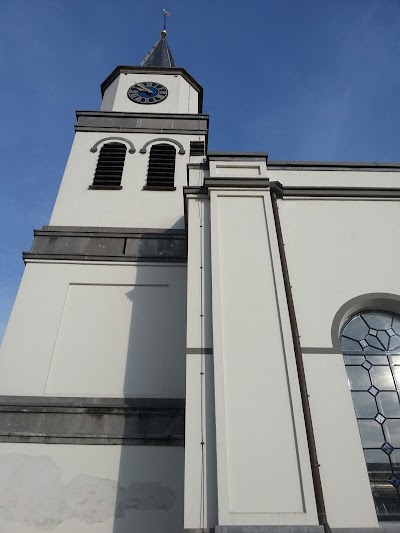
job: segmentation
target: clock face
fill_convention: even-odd
[[[166,99],[168,95],[168,91],[166,87],[159,83],[155,82],[147,81],[142,82],[134,84],[128,90],[127,95],[129,99],[136,103],[143,104],[155,104],[160,102]]]

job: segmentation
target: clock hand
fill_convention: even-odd
[[[153,94],[151,90],[148,89],[140,83],[137,84],[137,85],[140,89],[140,90],[148,93],[149,94]]]

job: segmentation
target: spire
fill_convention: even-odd
[[[153,47],[143,60],[140,65],[146,67],[176,67],[176,65],[169,47],[166,38],[167,33],[166,28],[167,16],[170,16],[170,13],[165,9],[163,9],[163,18],[164,20],[163,29],[161,32],[161,36],[159,40]]]
[[[166,38],[167,31],[164,28],[161,32],[161,36],[157,43],[153,47],[140,64],[140,66],[149,67],[176,67],[176,65],[168,44]]]

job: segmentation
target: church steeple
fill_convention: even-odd
[[[166,36],[167,32],[164,28],[161,32],[161,37],[146,56],[140,64],[140,66],[147,67],[163,67],[172,68],[176,67],[176,65],[167,41]]]

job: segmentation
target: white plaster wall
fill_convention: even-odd
[[[175,177],[175,191],[142,190],[146,183],[150,145],[145,154],[138,153],[147,141],[161,137],[168,137],[168,135],[140,134],[107,134],[95,132],[77,132],[71,151],[50,221],[50,225],[156,228],[184,228],[182,187],[187,184],[187,164],[189,160],[190,140],[205,140],[202,136],[173,135],[173,139],[181,143],[186,151],[185,155],[179,155],[177,146]],[[101,144],[95,154],[89,151],[97,141],[110,137],[122,137],[132,142],[136,149],[135,153],[131,154],[127,151],[120,190],[89,190],[88,187],[92,184]]]
[[[104,93],[102,100],[100,111],[107,111],[111,110],[115,99],[118,88],[119,77],[112,82]]]
[[[218,486],[219,524],[271,525],[276,524],[317,524],[317,519],[293,349],[269,192],[265,191],[225,191],[211,190],[211,232],[213,319]]]
[[[357,424],[352,406],[352,400],[343,363],[342,354],[304,354],[303,358],[307,380],[307,385],[316,441],[327,516],[331,528],[352,527],[357,528],[378,526],[364,458],[361,448],[361,442]]]
[[[399,234],[400,204],[397,200],[317,199],[285,199],[278,203],[301,342],[305,353],[304,358],[319,460],[329,522],[333,527],[374,527],[377,523],[360,440],[342,356],[332,346],[332,325],[336,314],[346,302],[359,296],[374,293],[399,294],[398,259],[399,252],[396,244]]]
[[[33,262],[27,264],[0,353],[0,395],[66,395],[85,396],[184,397],[185,389],[186,275],[186,266],[167,266],[85,263]]]
[[[131,112],[138,113],[148,112],[155,113],[185,113],[194,114],[198,113],[198,93],[181,75],[173,74],[136,73],[134,74],[121,74],[105,91],[101,107],[101,111]],[[148,105],[139,104],[131,101],[127,96],[127,92],[130,87],[135,84],[144,81],[153,81],[163,84],[168,90],[168,95],[166,99],[160,103]]]
[[[376,292],[398,294],[400,289],[398,271],[398,262],[399,250],[396,243],[399,237],[400,204],[399,200],[317,199],[283,199],[279,204],[283,234],[288,261],[301,339],[302,347],[332,347],[331,332],[332,323],[336,313],[345,302],[360,295]]]
[[[278,181],[287,186],[344,187],[400,187],[400,172],[395,171],[367,170],[369,171],[340,169],[334,170],[302,170],[296,169],[292,170],[286,169],[275,169],[268,167],[268,176],[271,181]]]
[[[7,533],[93,533],[175,533],[183,529],[183,470],[184,448],[178,447],[113,446],[91,445],[84,446],[25,444],[0,444],[0,531]]]

